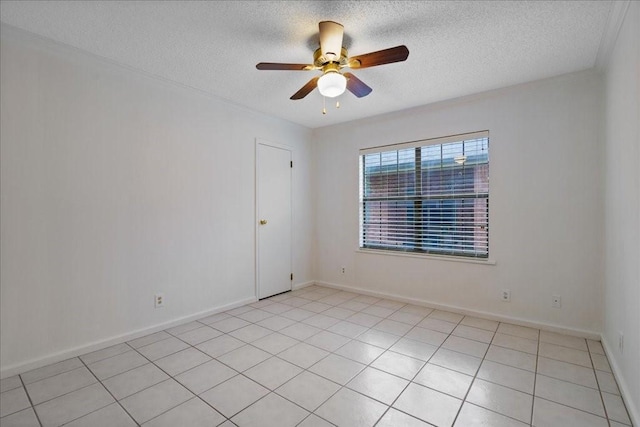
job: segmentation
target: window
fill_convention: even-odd
[[[362,150],[360,154],[360,248],[375,249],[482,258],[488,258],[489,174],[488,132],[477,133]]]

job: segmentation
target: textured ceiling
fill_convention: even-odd
[[[241,105],[312,128],[352,120],[594,67],[612,1],[333,1],[179,1],[34,1],[3,1],[0,8],[0,21],[111,60],[206,92]],[[317,40],[318,22],[322,20],[335,20],[345,26],[345,44],[351,56],[404,44],[410,49],[410,56],[406,62],[353,71],[374,90],[369,96],[359,99],[347,92],[340,97],[341,109],[327,105],[328,115],[321,115],[323,100],[316,90],[303,100],[292,101],[288,98],[319,71],[257,71],[256,62],[311,63]]]

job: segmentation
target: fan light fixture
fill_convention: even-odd
[[[343,25],[333,21],[321,21],[319,25],[319,48],[314,51],[312,64],[261,62],[256,65],[257,70],[321,71],[323,75],[317,75],[310,80],[289,98],[293,100],[301,100],[317,88],[324,97],[334,98],[342,94],[347,90],[359,99],[372,93],[372,88],[363,82],[350,72],[342,72],[343,68],[360,69],[405,61],[409,54],[408,48],[403,45],[355,56],[349,56],[347,49],[342,45],[344,40],[344,29]]]
[[[339,96],[345,92],[347,83],[347,78],[338,72],[334,71],[332,72],[328,72],[321,76],[317,82],[317,86],[322,96],[333,98]]]

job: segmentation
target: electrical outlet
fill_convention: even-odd
[[[502,291],[501,300],[504,302],[510,302],[511,300],[511,293],[509,289],[503,289]]]
[[[341,269],[341,274],[345,274],[346,272],[346,267],[342,266]]]
[[[623,353],[624,349],[624,336],[622,332],[619,332],[619,338],[618,342],[620,353]]]
[[[165,303],[164,294],[160,293],[156,294],[155,295],[155,300],[154,305],[155,303],[155,308],[163,308]]]
[[[553,295],[552,298],[552,307],[557,308],[561,308],[562,305],[561,300],[561,296],[557,295]]]

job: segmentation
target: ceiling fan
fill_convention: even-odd
[[[319,25],[319,37],[320,47],[313,54],[313,64],[270,63],[262,62],[256,65],[257,70],[291,70],[298,71],[321,70],[323,75],[314,77],[293,95],[289,99],[297,100],[305,97],[317,87],[322,95],[326,97],[335,97],[340,95],[347,89],[357,97],[363,97],[371,93],[372,89],[350,72],[341,73],[342,69],[347,67],[353,69],[366,68],[386,64],[405,61],[409,54],[408,48],[403,45],[352,57],[348,56],[347,49],[342,46],[344,29],[342,24],[331,21],[321,21]]]

